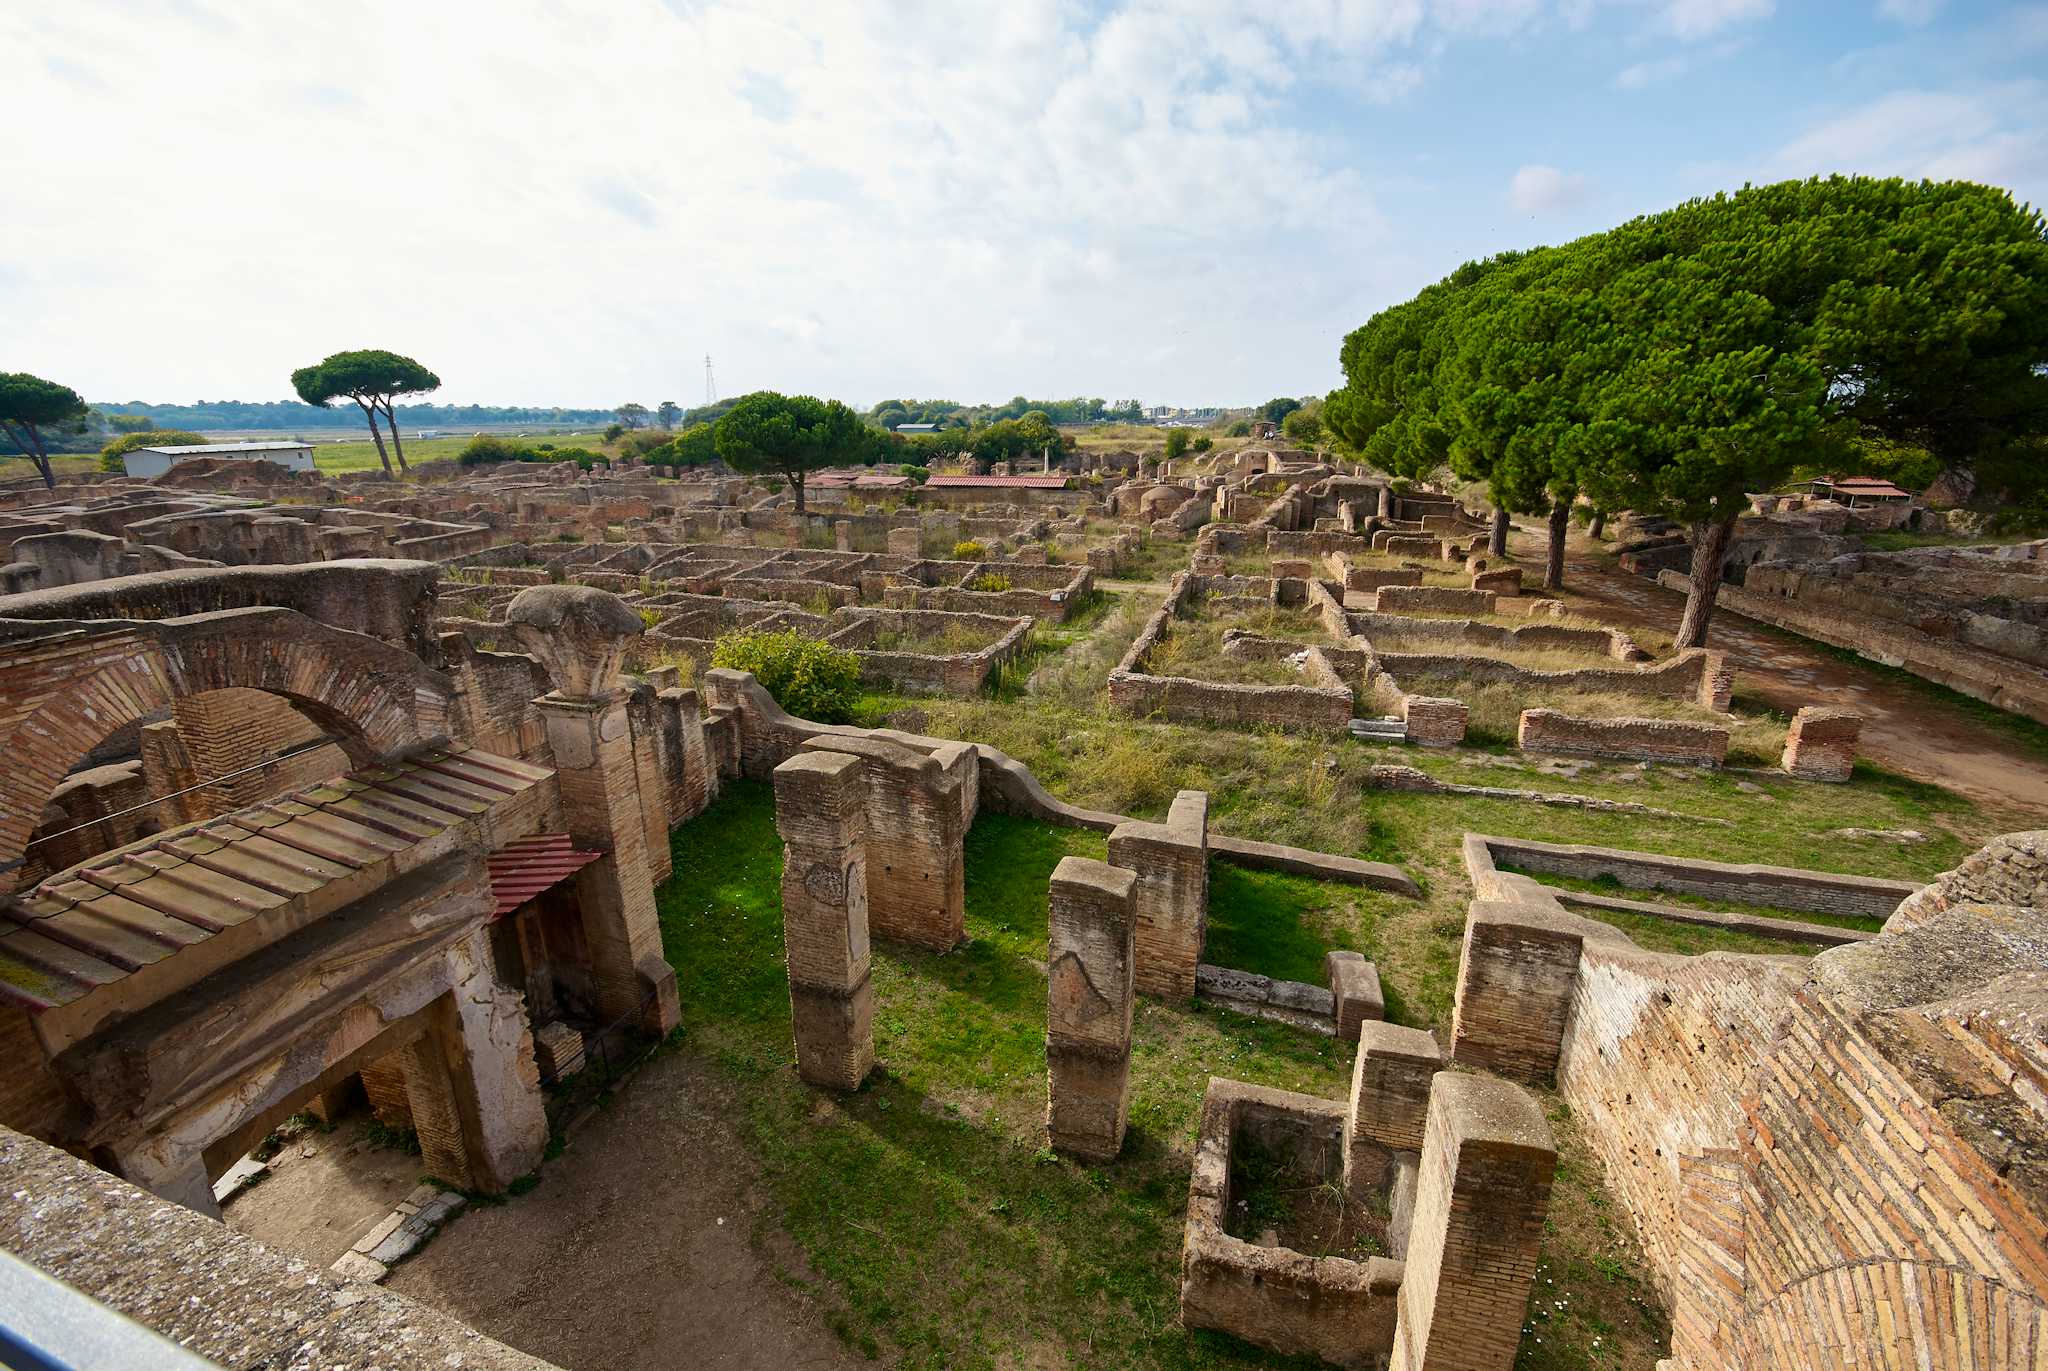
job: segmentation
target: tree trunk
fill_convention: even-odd
[[[403,454],[398,425],[390,399],[387,397],[382,404],[391,435],[392,443],[399,471],[404,472],[408,470],[407,464]]]
[[[1548,542],[1545,575],[1543,585],[1546,590],[1558,590],[1562,588],[1565,562],[1566,541],[1569,525],[1571,501],[1554,497],[1548,517]]]
[[[0,429],[21,448],[48,488],[55,489],[54,473],[37,425],[23,421],[15,421],[18,428],[0,425]]]
[[[1596,540],[1600,539],[1604,531],[1604,523],[1606,516],[1606,510],[1597,508],[1593,512],[1588,529],[1589,537]]]
[[[393,471],[390,459],[383,442],[382,435],[376,420],[377,410],[373,404],[357,399],[358,404],[365,414],[371,432],[376,445],[382,467],[387,477],[392,477]]]
[[[1692,552],[1689,588],[1681,622],[1675,638],[1677,648],[1706,647],[1709,622],[1723,574],[1737,516],[1731,514],[1724,518],[1693,523],[1688,531]]]
[[[1488,550],[1491,557],[1504,559],[1508,553],[1508,537],[1510,524],[1509,513],[1503,507],[1496,507],[1493,512],[1489,536]]]

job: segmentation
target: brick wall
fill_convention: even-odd
[[[1518,746],[1526,751],[1627,760],[1643,760],[1718,768],[1726,757],[1730,734],[1726,727],[1705,723],[1643,718],[1595,718],[1572,716],[1552,709],[1527,709],[1520,714],[1517,736]]]

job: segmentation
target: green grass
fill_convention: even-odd
[[[1846,915],[1775,908],[1712,898],[1681,891],[1629,888],[1611,875],[1588,879],[1525,870],[1511,863],[1498,863],[1500,870],[1530,875],[1544,884],[1563,890],[1667,904],[1713,912],[1741,914],[1765,918],[1780,918],[1871,932],[1879,931],[1885,920],[1872,916]]]
[[[1656,951],[1689,955],[1716,952],[1810,957],[1823,950],[1814,944],[1768,937],[1735,930],[1692,925],[1638,913],[1600,909],[1582,909],[1577,912],[1620,929],[1641,947]]]
[[[342,431],[322,430],[312,433],[313,455],[319,472],[330,475],[379,468],[378,450],[363,428],[362,437],[333,441]],[[473,436],[469,433],[419,440],[401,430],[405,457],[410,464],[456,457]],[[582,447],[595,452],[603,450],[602,435],[594,430],[575,434],[547,434],[534,430],[529,433],[530,441]],[[59,476],[98,471],[98,453],[54,455],[52,464]],[[0,460],[0,481],[34,476],[34,469],[25,457]],[[388,432],[385,436],[387,449],[390,443]],[[233,441],[225,436],[216,441]]]
[[[1337,1097],[1347,1085],[1349,1057],[1333,1042],[1225,1012],[1141,1001],[1136,1018],[1130,1136],[1119,1163],[1087,1168],[1043,1153],[1046,880],[1062,855],[1102,855],[1102,836],[988,813],[978,819],[967,842],[967,943],[942,957],[879,944],[875,964],[877,1073],[858,1095],[835,1097],[801,1087],[793,1073],[779,913],[780,855],[769,788],[742,781],[674,836],[675,873],[658,893],[666,952],[678,973],[688,1041],[746,1087],[746,1129],[791,1234],[826,1285],[832,1323],[852,1348],[911,1367],[996,1367],[1050,1354],[1061,1364],[1113,1367],[1304,1366],[1217,1336],[1188,1333],[1176,1324],[1179,1250],[1194,1127],[1208,1074],[1224,1074]]]

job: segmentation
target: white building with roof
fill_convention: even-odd
[[[270,461],[293,471],[316,471],[311,444],[294,441],[255,441],[234,443],[137,447],[123,456],[126,475],[142,479],[157,479],[180,463],[200,458]]]

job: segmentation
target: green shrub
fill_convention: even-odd
[[[952,553],[953,560],[984,560],[987,556],[986,548],[981,542],[974,540],[964,540],[955,543]]]
[[[1008,576],[998,572],[987,572],[973,578],[966,583],[965,588],[970,591],[987,592],[1002,592],[1012,589]]]
[[[798,717],[820,723],[849,722],[859,698],[860,662],[855,654],[793,630],[770,631],[744,630],[722,636],[713,647],[712,666],[751,672],[783,709]]]
[[[1211,450],[1213,446],[1213,438],[1208,434],[1204,433],[1197,436],[1193,441],[1191,450],[1196,453],[1205,453]]]
[[[458,464],[465,467],[519,460],[529,460],[528,451],[520,444],[496,435],[478,434],[470,439],[457,456]]]
[[[100,469],[109,472],[125,471],[124,458],[127,453],[139,447],[176,446],[207,444],[209,440],[200,434],[177,430],[155,430],[126,433],[110,442],[101,452]]]
[[[1244,419],[1240,419],[1231,423],[1224,432],[1227,437],[1248,437],[1251,430],[1250,422]]]

